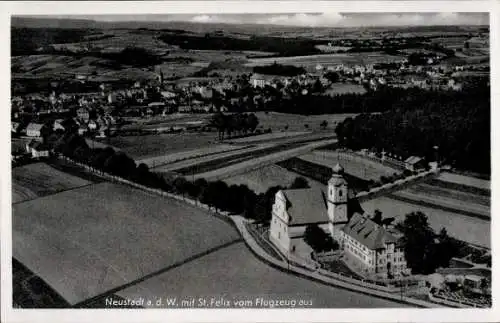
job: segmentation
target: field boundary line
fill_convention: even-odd
[[[428,207],[442,210],[447,212],[456,213],[470,217],[479,219],[491,222],[491,216],[487,216],[469,211],[465,210],[436,204],[416,199],[412,199],[407,197],[405,197],[391,193],[387,194],[388,199],[389,198],[401,201],[406,203]]]
[[[98,184],[99,183],[90,183],[84,185],[73,187],[74,188],[65,189],[48,194],[44,195],[38,196],[35,198],[33,198],[25,200],[12,203],[12,205],[22,204],[23,203],[36,200],[42,198],[43,198],[54,195],[70,191],[83,188],[86,187]]]
[[[183,260],[158,270],[122,285],[114,288],[95,296],[83,301],[79,302],[72,306],[74,308],[83,308],[90,303],[111,295],[116,293],[120,291],[138,284],[152,278],[165,273],[171,270],[193,261],[225,248],[229,247],[235,244],[243,242],[243,238],[241,237],[234,240],[225,243],[189,257]]]

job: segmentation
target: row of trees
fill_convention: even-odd
[[[340,145],[356,150],[366,148],[375,148],[378,152],[385,151],[406,158],[412,155],[423,156],[429,161],[435,161],[436,155],[441,161],[462,169],[488,174],[490,173],[490,102],[489,87],[483,84],[465,89],[461,92],[425,91],[414,90],[398,97],[391,98],[387,113],[377,114],[363,114],[353,118],[347,118],[335,128]]]
[[[243,113],[227,114],[221,113],[217,113],[212,116],[210,121],[210,125],[216,128],[218,132],[219,140],[223,140],[225,135],[230,136],[233,134],[245,135],[249,132],[254,132],[258,125],[259,121],[256,115],[252,113],[248,114]]]
[[[302,67],[298,67],[293,65],[285,65],[277,64],[275,61],[273,64],[264,66],[256,66],[253,68],[253,72],[256,73],[273,75],[277,75],[289,77],[297,76],[298,75],[305,74],[306,70]]]
[[[172,192],[198,200],[218,210],[222,210],[243,215],[248,218],[254,219],[261,223],[267,224],[271,218],[272,205],[276,194],[279,190],[289,188],[293,189],[310,187],[307,180],[298,176],[289,187],[278,186],[269,188],[265,193],[257,194],[245,185],[228,185],[222,181],[213,181],[209,182],[204,179],[199,179],[190,182],[181,176],[161,175],[150,171],[147,165],[143,164],[136,165],[135,161],[124,153],[115,151],[111,148],[97,148],[93,149],[88,146],[84,138],[75,133],[67,133],[58,137],[53,136],[49,142],[56,152],[92,167],[96,170],[105,172],[119,176],[149,187],[161,189],[168,192]]]

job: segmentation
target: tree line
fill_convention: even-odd
[[[486,174],[490,174],[490,103],[489,86],[476,86],[465,89],[461,92],[441,91],[411,91],[402,96],[388,99],[392,103],[386,106],[386,112],[379,114],[362,114],[354,118],[347,118],[336,127],[336,133],[341,146],[356,150],[365,148],[374,149],[378,152],[385,151],[406,158],[412,155],[421,156],[428,161],[433,161],[437,159],[454,167]]]
[[[252,113],[248,114],[243,113],[225,114],[220,112],[213,115],[210,121],[210,125],[216,128],[218,132],[218,136],[219,140],[223,140],[226,133],[228,137],[234,134],[246,135],[249,132],[254,132],[258,125],[259,121],[256,115]]]
[[[293,65],[287,65],[277,64],[275,61],[272,65],[259,66],[255,66],[252,71],[255,73],[271,75],[277,75],[289,77],[305,74],[306,70],[302,67],[298,67]]]
[[[91,167],[98,172],[104,172],[124,178],[145,186],[192,198],[210,206],[217,211],[226,211],[237,214],[241,214],[247,218],[253,219],[262,224],[269,224],[271,217],[272,207],[274,203],[275,195],[279,190],[288,188],[293,189],[310,187],[307,180],[299,176],[289,187],[279,186],[271,187],[266,192],[258,194],[244,185],[229,185],[222,181],[208,181],[204,179],[198,179],[194,181],[188,181],[186,177],[154,173],[143,163],[137,165],[135,161],[123,152],[117,151],[110,147],[104,148],[90,148],[83,137],[74,132],[67,132],[63,134],[53,134],[47,138],[47,142],[55,152]]]
[[[433,274],[438,267],[444,268],[449,266],[450,260],[454,257],[462,257],[468,255],[470,250],[467,247],[466,243],[449,236],[445,228],[442,228],[437,235],[430,226],[426,215],[420,211],[407,214],[404,220],[396,224],[396,228],[404,234],[401,241],[403,246],[408,267],[412,269],[413,274]]]
[[[171,45],[176,45],[183,49],[204,50],[223,50],[246,51],[256,51],[271,52],[278,56],[296,56],[322,53],[315,46],[322,42],[309,39],[299,38],[291,38],[263,36],[252,36],[247,39],[207,34],[203,35],[170,34],[166,33],[158,37],[162,41]]]

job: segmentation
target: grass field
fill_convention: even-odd
[[[405,190],[394,193],[394,195],[400,196],[422,202],[434,204],[440,206],[458,210],[459,211],[465,211],[487,217],[491,217],[490,201],[489,197],[460,191],[451,189],[444,188],[422,183],[413,186]]]
[[[486,190],[490,190],[491,186],[490,181],[477,178],[468,176],[445,172],[442,172],[438,178],[438,180],[462,185],[466,186],[470,186]]]
[[[245,66],[257,66],[273,64],[275,62],[282,64],[309,67],[314,67],[318,64],[326,65],[331,64],[331,65],[346,64],[359,64],[363,65],[376,63],[400,61],[404,57],[390,55],[382,53],[373,52],[369,53],[359,53],[337,54],[324,54],[304,56],[282,57],[258,58],[249,59],[249,61]]]
[[[205,298],[209,307],[211,298],[218,299],[223,298],[232,303],[235,300],[251,300],[255,304],[255,299],[261,297],[267,300],[291,300],[312,302],[312,308],[360,308],[405,307],[401,304],[320,284],[309,280],[284,273],[261,262],[241,242],[202,257],[117,293],[120,297],[129,298],[144,297],[149,300],[167,296],[177,299],[179,307],[182,299],[188,300],[194,297],[196,301],[194,306],[198,305],[198,298]],[[261,306],[247,306],[251,307],[263,307]],[[164,303],[162,307],[168,307]]]
[[[476,218],[462,215],[433,208],[400,201],[386,197],[381,197],[367,201],[362,202],[363,209],[370,214],[373,214],[375,209],[382,211],[384,217],[396,217],[396,222],[403,221],[406,214],[411,212],[420,211],[427,215],[431,227],[437,232],[444,226],[449,234],[454,237],[468,242],[486,247],[491,247],[491,243],[490,222]]]
[[[367,92],[365,88],[361,85],[357,84],[335,83],[330,86],[332,87],[327,89],[325,93],[328,95],[332,96],[344,94],[349,93],[363,94]]]
[[[311,162],[295,157],[283,161],[276,164],[288,170],[296,173],[307,178],[313,179],[326,186],[328,182],[332,175],[332,167],[330,167]],[[368,182],[360,178],[352,175],[346,172],[344,175],[350,186],[350,187],[356,191],[362,191],[367,190]]]
[[[289,114],[273,112],[257,112],[256,115],[259,120],[259,126],[265,129],[270,128],[274,131],[283,130],[287,125],[288,127],[287,131],[302,131],[317,130],[321,129],[320,124],[325,120],[328,122],[327,129],[333,132],[337,124],[349,117],[353,117],[358,114],[338,114],[316,115],[307,116],[294,114]],[[305,123],[309,126],[306,130]]]
[[[397,170],[376,162],[351,154],[335,151],[317,150],[305,155],[299,156],[300,159],[332,168],[334,166],[339,162],[344,168],[346,173],[366,180],[379,180],[381,176],[386,176],[393,175]]]
[[[55,193],[66,190],[91,184],[92,182],[64,173],[44,163],[36,163],[18,167],[12,168],[12,203],[18,203],[27,200]]]
[[[241,138],[231,139],[225,140],[228,141],[226,142],[239,144],[244,143],[255,143],[259,142],[275,140],[276,139],[296,137],[304,135],[309,134],[309,132],[293,132],[286,131],[282,132],[277,132],[264,134],[245,137]]]
[[[174,265],[188,258],[237,240],[239,236],[234,228],[227,223],[212,216],[206,212],[177,201],[159,197],[126,186],[108,183],[101,183],[13,205],[13,256],[43,279],[72,305],[163,268]]]
[[[199,158],[207,156],[218,156],[222,153],[242,149],[243,147],[224,144],[218,144],[212,146],[199,148],[191,150],[183,151],[175,153],[169,153],[165,155],[136,160],[137,163],[144,163],[151,168],[157,168],[162,166],[166,164],[170,164],[184,160],[188,159],[192,159]]]
[[[267,191],[271,187],[280,185],[281,186],[288,187],[299,175],[276,165],[269,165],[249,172],[228,178],[223,180],[229,185],[235,184],[238,185],[243,184],[248,186],[252,190],[259,194]],[[311,179],[307,179],[311,187],[316,187],[321,189],[325,189],[325,186],[318,182]]]
[[[176,153],[182,151],[216,145],[216,134],[212,133],[184,133],[180,134],[166,134],[154,135],[132,136],[119,136],[110,138],[109,143],[111,145],[117,147],[135,159],[142,159],[165,155],[171,153]]]

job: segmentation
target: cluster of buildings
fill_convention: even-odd
[[[381,225],[372,220],[371,216],[365,213],[351,212],[348,207],[350,199],[347,180],[346,182],[343,169],[338,163],[333,169],[332,178],[328,181],[327,193],[313,188],[280,190],[276,194],[272,214],[269,237],[271,242],[285,255],[296,255],[301,258],[310,257],[312,249],[304,240],[305,229],[310,225],[317,225],[330,235],[339,244],[340,248],[352,263],[366,275],[380,278],[397,277],[410,274],[411,270],[407,266],[403,248],[400,242],[401,234],[392,227]]]

